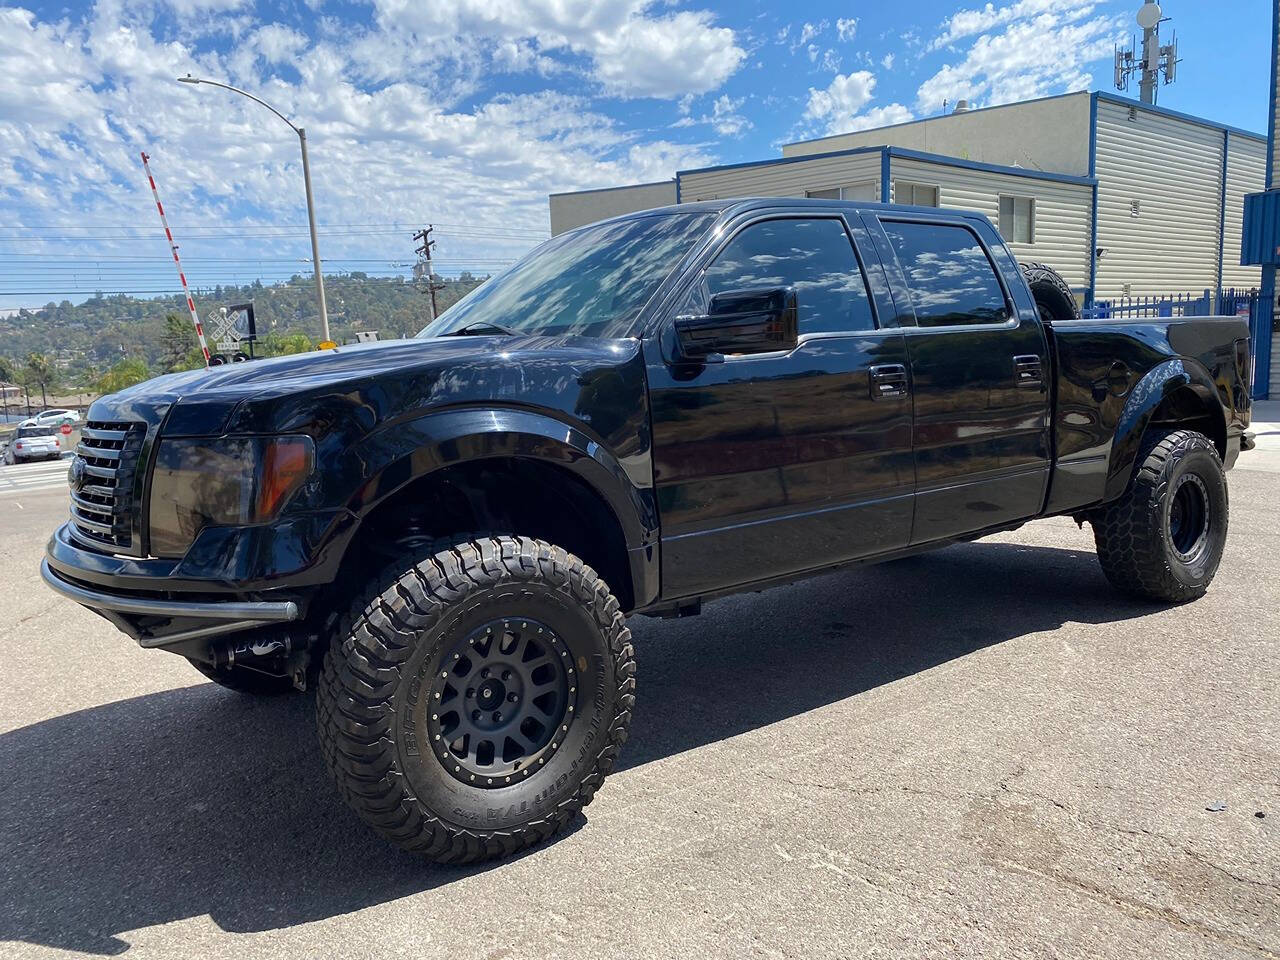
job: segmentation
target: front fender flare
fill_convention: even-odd
[[[1174,391],[1188,387],[1204,398],[1210,409],[1220,411],[1215,383],[1207,370],[1198,362],[1185,358],[1174,358],[1161,363],[1147,372],[1131,391],[1118,421],[1109,456],[1104,501],[1109,501],[1123,494],[1133,475],[1144,435],[1157,408]]]

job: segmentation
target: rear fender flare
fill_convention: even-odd
[[[1144,435],[1157,408],[1174,391],[1188,387],[1205,400],[1207,408],[1222,416],[1216,386],[1208,371],[1198,362],[1185,358],[1174,358],[1161,363],[1148,372],[1132,389],[1117,424],[1108,462],[1104,501],[1109,501],[1121,495],[1127,488],[1137,466],[1137,458]]]

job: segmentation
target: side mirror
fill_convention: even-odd
[[[798,339],[798,317],[796,291],[792,286],[728,291],[713,296],[706,315],[687,315],[675,317],[674,327],[682,359],[703,360],[714,354],[746,354],[790,350],[796,346]]]

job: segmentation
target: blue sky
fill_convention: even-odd
[[[1112,45],[1130,37],[1139,0],[1004,0],[1000,2],[796,3],[713,0],[285,0],[100,0],[90,3],[0,7],[0,309],[104,292],[168,290],[175,281],[137,155],[147,150],[194,284],[277,279],[310,269],[297,142],[290,130],[259,107],[214,88],[178,85],[173,77],[189,72],[247,87],[308,128],[325,264],[383,275],[406,274],[413,257],[411,232],[429,221],[437,224],[439,270],[487,272],[517,256],[548,233],[547,193],[671,177],[676,169],[777,156],[783,142],[936,114],[960,96],[980,106],[1081,89],[1111,89]],[[1270,4],[1262,0],[1211,3],[1167,0],[1165,34],[1176,28],[1183,60],[1178,83],[1161,91],[1161,105],[1265,133],[1270,65]]]

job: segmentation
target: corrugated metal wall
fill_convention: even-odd
[[[891,161],[891,178],[939,186],[939,204],[944,207],[982,212],[999,228],[999,198],[1001,194],[1036,198],[1034,240],[1032,244],[1010,243],[1010,248],[1019,260],[1039,260],[1057,269],[1072,287],[1083,292],[1088,286],[1089,275],[1088,252],[1092,191],[1089,186],[952,166],[926,161],[893,157]]]
[[[1174,117],[1099,99],[1097,113],[1096,175],[1099,182],[1098,224],[1100,245],[1106,253],[1098,265],[1096,295],[1098,299],[1200,291],[1215,286],[1218,260],[1218,237],[1223,131]]]
[[[1223,283],[1224,287],[1255,288],[1261,283],[1261,267],[1240,265],[1243,229],[1243,199],[1245,194],[1263,191],[1265,184],[1267,147],[1266,143],[1229,132],[1228,139],[1227,181],[1223,252]]]
[[[878,150],[867,153],[833,157],[687,172],[678,174],[680,202],[738,197],[771,196],[804,196],[807,190],[820,190],[872,180],[879,186],[882,154]]]

